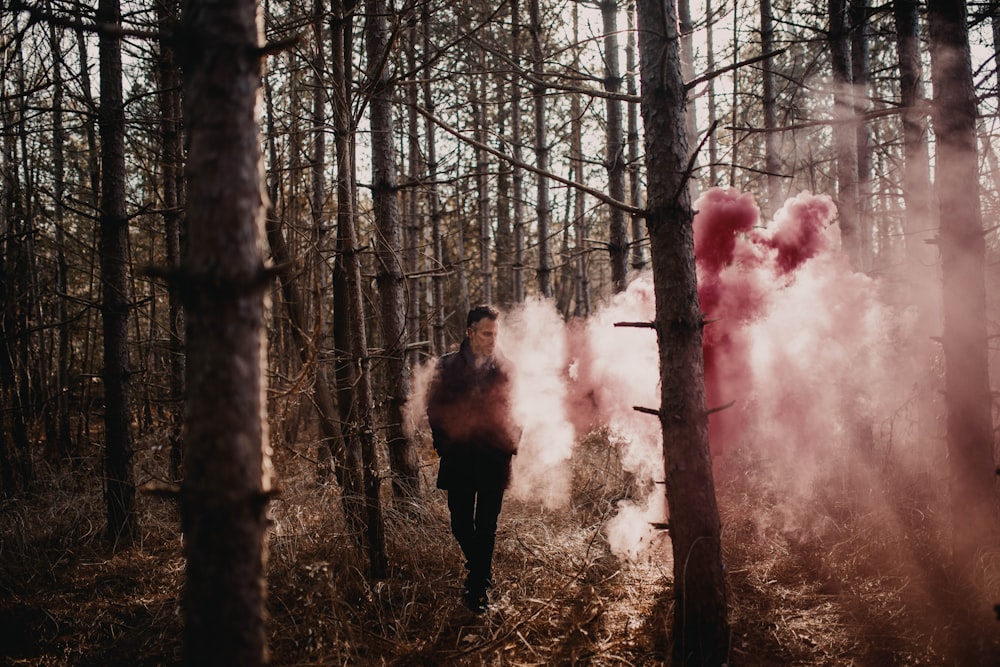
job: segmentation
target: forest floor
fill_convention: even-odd
[[[370,581],[343,525],[336,488],[317,482],[313,466],[302,453],[287,449],[277,457],[282,492],[271,506],[268,572],[269,643],[273,665],[669,665],[672,567],[667,535],[651,550],[657,556],[627,563],[611,553],[603,529],[622,497],[622,476],[607,469],[607,458],[596,454],[578,463],[572,507],[556,511],[508,499],[500,523],[491,609],[477,616],[460,604],[462,561],[449,532],[444,494],[433,490],[409,507],[386,509],[386,536],[392,571],[386,580]],[[962,586],[948,570],[938,548],[931,507],[910,497],[895,504],[893,530],[886,529],[887,519],[846,497],[827,498],[815,510],[818,529],[807,539],[765,528],[757,518],[760,507],[774,501],[742,477],[719,483],[732,637],[729,665],[1000,665],[1000,626],[985,595]],[[183,562],[178,517],[170,502],[147,494],[138,497],[143,536],[137,546],[114,553],[102,538],[103,516],[96,460],[70,474],[40,467],[34,495],[1,503],[0,529],[0,665],[173,665],[181,663]],[[139,481],[149,480],[163,459],[150,456],[139,468]],[[434,466],[428,462],[426,488],[431,489]]]

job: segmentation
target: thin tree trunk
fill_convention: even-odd
[[[7,428],[0,429],[0,478],[3,497],[10,497],[30,487],[33,475],[27,420],[26,398],[23,394],[23,387],[18,381],[17,359],[19,355],[16,347],[27,333],[27,326],[19,297],[23,288],[22,284],[27,274],[22,245],[26,231],[23,226],[24,214],[21,204],[21,193],[16,167],[18,160],[15,128],[5,124],[3,131],[4,165],[14,172],[5,174],[3,192],[3,227],[0,231],[0,325],[4,335],[0,340],[0,397],[9,412],[11,438],[7,440]],[[4,113],[0,117],[7,119],[15,116],[8,107],[8,95],[3,95],[0,99]]]
[[[408,362],[412,368],[419,362],[421,349],[417,347],[418,342],[423,340],[422,295],[425,279],[414,276],[420,271],[421,241],[420,195],[421,189],[417,187],[424,172],[420,150],[419,117],[417,109],[419,102],[419,88],[412,84],[406,87],[406,97],[408,109],[408,159],[409,187],[406,200],[405,245],[404,261],[406,273],[410,276],[407,305]],[[418,71],[417,62],[418,40],[421,34],[414,28],[408,31],[407,67],[412,72]]]
[[[932,0],[928,3],[933,90],[932,114],[937,151],[936,189],[940,208],[940,243],[943,286],[944,327],[942,337],[945,365],[945,392],[955,562],[962,573],[973,573],[979,549],[997,544],[996,482],[986,314],[985,269],[985,244],[979,198],[979,181],[976,136],[977,107],[972,75],[966,6],[961,0]]]
[[[99,122],[101,141],[100,258],[101,262],[104,351],[103,381],[105,398],[105,487],[109,537],[115,545],[129,545],[137,536],[138,529],[135,507],[135,487],[133,465],[133,446],[131,430],[130,375],[127,330],[130,305],[128,274],[128,225],[125,190],[125,122],[122,83],[121,38],[108,29],[99,36],[100,82],[100,101]],[[96,18],[101,25],[115,26],[121,23],[119,0],[100,0]]]
[[[587,265],[588,256],[585,250],[587,241],[587,226],[585,206],[586,195],[582,189],[576,188],[573,194],[573,225],[575,233],[575,253],[572,259],[575,291],[573,313],[575,317],[585,317],[589,314],[590,304],[590,286]],[[581,94],[574,91],[571,96],[571,170],[570,179],[583,183],[583,118]],[[573,37],[575,43],[579,43],[579,3],[574,3],[573,8]],[[579,70],[581,47],[574,50],[574,70]]]
[[[497,184],[496,229],[495,241],[497,278],[496,285],[496,302],[504,308],[513,304],[513,276],[514,272],[513,261],[513,234],[511,222],[511,181],[513,166],[506,160],[498,160]],[[496,137],[500,143],[499,150],[506,150],[506,126],[510,113],[506,89],[508,77],[499,74],[496,80],[496,91],[498,110]]]
[[[378,232],[375,245],[377,257],[376,282],[378,286],[387,370],[388,394],[385,398],[387,415],[386,435],[394,496],[401,499],[411,498],[419,493],[419,474],[415,450],[404,429],[403,408],[409,398],[409,370],[406,357],[406,344],[403,258],[399,253],[402,243],[401,224],[398,198],[397,161],[394,141],[392,100],[394,87],[385,63],[391,56],[390,34],[388,23],[389,9],[384,0],[367,0],[367,52],[370,71],[378,72],[370,102],[372,154],[372,192],[375,222]],[[366,445],[372,450],[365,467],[373,467],[370,474],[376,477],[374,450],[375,444],[373,440]],[[365,335],[362,321],[354,323],[355,329],[361,324],[360,335]],[[373,508],[369,506],[369,520],[374,520]],[[360,264],[357,279],[360,293]],[[368,498],[370,506],[378,499]],[[362,356],[367,358],[367,351],[363,348]],[[378,493],[370,489],[366,488],[366,493]],[[358,314],[363,316],[363,309],[359,307]]]
[[[671,538],[674,560],[674,610],[672,622],[673,659],[675,665],[720,665],[728,662],[730,633],[727,618],[725,583],[721,553],[721,531],[709,452],[702,344],[702,317],[698,300],[690,196],[685,183],[688,155],[687,135],[684,120],[685,102],[674,5],[656,0],[639,0],[640,68],[648,182],[647,224],[650,236],[656,306],[656,323],[660,354],[661,404],[658,410],[662,429]]]
[[[56,256],[58,301],[58,341],[57,364],[56,436],[55,447],[60,460],[66,461],[73,451],[69,409],[70,337],[69,314],[67,304],[68,292],[68,268],[65,245],[65,209],[64,205],[65,187],[65,148],[63,100],[64,96],[63,59],[61,44],[62,30],[53,24],[50,28],[50,42],[53,54],[53,137],[52,158],[54,169],[53,180],[53,212],[56,240]]]
[[[182,240],[181,232],[182,222],[183,171],[181,165],[183,157],[181,135],[182,122],[180,73],[172,40],[164,36],[175,33],[178,18],[176,1],[164,0],[157,3],[158,23],[162,33],[158,63],[162,148],[161,165],[166,254],[167,266],[180,267]],[[182,299],[178,289],[172,288],[169,293],[168,314],[170,397],[172,405],[179,407],[183,401],[185,372],[183,332],[185,327]],[[172,479],[181,479],[182,448],[180,410],[175,408],[169,429],[170,455],[169,469]]]
[[[262,36],[259,32],[257,0],[242,0],[226,4],[187,0],[180,30],[190,38],[184,69],[184,117],[189,146],[187,166],[189,243],[185,247],[181,284],[186,287],[186,339],[188,343],[185,468],[181,499],[187,568],[184,595],[186,665],[266,665],[264,534],[268,523],[266,511],[272,488],[270,450],[266,427],[266,296],[268,285],[263,254],[264,195],[257,112],[260,100]]]
[[[625,201],[625,172],[622,103],[617,97],[621,90],[617,17],[618,11],[617,0],[602,0],[601,7],[604,35],[605,90],[612,94],[606,100],[606,145],[605,164],[608,174],[608,194],[617,201]],[[609,214],[609,251],[613,292],[623,292],[627,286],[628,246],[627,231],[624,212],[619,207],[611,207]]]
[[[352,134],[353,121],[350,112],[350,92],[353,18],[354,2],[349,6],[335,1],[332,12],[331,51],[332,112],[337,162],[336,190],[337,194],[337,249],[333,270],[334,311],[335,315],[333,332],[336,354],[335,370],[339,411],[342,425],[350,425],[353,419],[354,388],[357,382],[351,350],[350,292],[348,278],[345,234],[351,229],[353,223],[349,220],[354,214],[354,194],[355,178],[353,169]],[[357,544],[363,547],[366,543],[363,462],[359,440],[355,430],[349,429],[344,434],[344,479],[341,485],[343,505]]]
[[[628,124],[627,137],[628,151],[629,199],[632,206],[638,209],[643,206],[643,197],[640,176],[639,133],[638,121],[639,104],[632,102],[628,102]],[[626,79],[628,96],[633,97],[637,95],[636,33],[635,26],[635,0],[627,0],[627,8]],[[637,272],[644,270],[647,263],[643,241],[644,235],[644,218],[640,215],[633,213],[631,219],[632,242],[631,244],[632,268]]]
[[[775,78],[773,57],[769,56],[763,61],[761,71],[763,95],[762,105],[764,125],[765,155],[765,169],[767,180],[767,202],[764,212],[766,219],[770,219],[782,204],[780,175],[779,137],[777,131],[777,119]],[[774,51],[774,32],[771,0],[760,0],[761,44],[761,54],[768,54]]]
[[[480,303],[493,304],[492,269],[491,255],[492,245],[489,176],[490,163],[487,151],[481,147],[476,147],[477,210],[479,259],[482,285]],[[482,147],[488,144],[488,136],[485,106],[486,84],[484,75],[478,75],[472,82],[473,97],[472,101],[472,112],[475,138]],[[479,66],[480,72],[486,71],[485,62],[480,61]]]
[[[425,138],[427,158],[427,176],[428,186],[427,199],[428,213],[431,223],[432,249],[436,270],[432,277],[433,306],[432,323],[432,350],[435,355],[442,355],[446,350],[446,344],[444,291],[445,279],[444,247],[442,227],[442,215],[437,181],[436,126],[429,118],[425,118]],[[430,31],[431,25],[429,3],[424,3],[421,14],[422,40],[425,58],[430,59],[432,43]],[[424,77],[423,90],[424,107],[432,113],[435,109],[430,77]]]
[[[547,87],[544,83],[544,57],[542,39],[542,25],[539,0],[529,0],[529,9],[530,31],[532,39],[532,72],[536,82],[533,89],[534,117],[534,147],[536,158],[536,166],[540,172],[544,173],[549,171],[549,151],[546,121],[546,93]],[[549,202],[548,179],[539,174],[536,178],[536,209],[538,257],[536,275],[540,294],[546,298],[553,298],[552,272],[550,252],[549,226],[551,210]]]
[[[858,151],[853,99],[851,88],[851,60],[848,5],[846,0],[829,0],[829,41],[833,74],[834,117],[836,121],[833,130],[838,190],[837,195],[838,220],[843,248],[855,270],[862,270],[861,249],[861,237],[858,220],[859,197],[858,192]]]
[[[860,269],[866,272],[871,270],[874,250],[873,237],[872,205],[872,146],[871,129],[868,123],[863,120],[870,106],[869,99],[870,77],[869,23],[868,19],[869,7],[869,0],[850,0],[850,10],[852,28],[851,37],[851,55],[854,107],[854,113],[857,120],[856,130],[858,208],[859,246]]]
[[[937,262],[932,247],[927,241],[932,237],[935,226],[932,209],[932,193],[928,145],[926,111],[923,107],[924,94],[922,80],[918,8],[918,0],[896,0],[893,5],[896,28],[902,114],[904,162],[902,183],[906,214],[904,218],[905,245],[909,261],[916,269],[914,276],[926,275],[926,268]]]
[[[708,139],[709,171],[709,187],[715,187],[718,183],[718,143],[715,131],[717,116],[716,106],[717,102],[715,83],[715,77],[707,82],[708,88],[707,96],[708,102],[708,113],[707,124],[710,129],[710,135]],[[706,30],[706,47],[707,71],[715,71],[716,66],[714,40],[714,32],[715,19],[713,7],[711,0],[705,0],[705,13],[707,17]]]
[[[347,96],[346,58],[349,54],[346,36],[351,27],[350,16],[355,7],[336,0],[333,6],[334,19],[337,24],[333,30],[335,60],[332,79],[338,83],[333,92],[334,121],[337,128],[338,188],[338,254],[343,267],[347,311],[337,319],[346,319],[349,336],[350,367],[354,370],[348,424],[350,446],[355,442],[361,458],[364,499],[365,531],[364,540],[369,560],[369,574],[373,579],[383,578],[387,572],[384,532],[375,446],[375,428],[371,373],[361,280],[361,270],[353,201],[354,163],[351,147],[350,112]]]
[[[683,81],[691,81],[694,77],[694,32],[690,6],[690,0],[677,0],[677,8],[679,21],[680,37],[681,70]],[[685,124],[689,147],[698,146],[698,134],[696,108],[695,102],[692,98],[688,100],[685,115]],[[690,178],[686,186],[691,190],[692,199],[696,198],[699,192],[699,185],[696,178]],[[697,174],[697,156],[692,156],[694,160],[693,165]]]
[[[524,256],[525,242],[525,227],[523,201],[523,183],[524,175],[523,170],[516,166],[513,169],[513,218],[514,250],[514,301],[521,304],[525,299],[525,287],[524,276],[525,260]],[[517,77],[511,77],[511,143],[515,161],[519,164],[523,163],[522,131],[521,124],[521,83]],[[521,21],[519,0],[511,0],[511,59],[515,66],[519,66],[521,55]]]

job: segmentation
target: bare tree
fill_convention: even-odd
[[[630,101],[627,106],[627,134],[629,190],[629,203],[636,209],[641,209],[643,202],[642,186],[640,179],[639,130],[638,124],[639,104]],[[627,24],[626,57],[626,91],[629,97],[637,97],[637,66],[636,61],[635,0],[627,0],[626,6]],[[646,266],[645,248],[643,243],[644,233],[644,222],[642,216],[637,213],[631,213],[632,241],[631,245],[632,267],[634,271],[642,271]]]
[[[857,179],[858,200],[857,215],[859,239],[859,268],[863,271],[870,271],[872,267],[873,244],[872,195],[872,134],[870,125],[864,119],[871,105],[869,100],[871,84],[869,36],[870,31],[869,18],[869,0],[849,0],[852,81],[853,113],[857,121],[855,127],[855,140],[858,170]]]
[[[904,164],[901,184],[906,210],[904,221],[905,241],[908,260],[917,267],[927,267],[935,261],[932,246],[926,242],[933,234],[932,192],[927,137],[927,113],[923,103],[923,70],[921,62],[918,5],[917,0],[896,0],[893,5],[896,33],[902,115]],[[920,270],[915,275],[926,273]]]
[[[721,530],[709,452],[702,344],[702,317],[698,299],[690,196],[687,184],[688,143],[684,118],[686,97],[678,48],[677,20],[674,3],[651,0],[638,0],[640,67],[648,185],[647,224],[650,236],[656,306],[656,327],[660,351],[661,405],[657,411],[662,429],[674,571],[673,658],[676,665],[720,665],[728,661],[729,632],[721,551]]]
[[[125,119],[122,86],[121,36],[111,29],[101,31],[99,39],[100,91],[99,123],[101,142],[100,248],[104,355],[105,430],[106,448],[105,457],[106,493],[109,536],[115,544],[129,544],[137,535],[138,529],[135,508],[135,490],[131,425],[129,348],[127,331],[130,303],[128,249],[128,223],[125,186]],[[97,23],[106,26],[118,26],[122,23],[119,0],[101,0],[97,12]]]
[[[394,494],[399,498],[410,498],[419,492],[419,477],[415,450],[404,429],[403,408],[409,397],[409,369],[406,356],[405,302],[403,260],[399,250],[403,247],[398,195],[397,161],[394,141],[393,100],[394,86],[389,68],[392,43],[388,19],[390,10],[385,0],[367,0],[366,46],[373,87],[370,105],[372,136],[372,190],[375,221],[378,232],[375,245],[377,257],[376,274],[381,307],[381,320],[387,368],[387,414],[386,435]]]
[[[858,220],[858,158],[853,96],[851,88],[851,61],[848,0],[829,0],[829,40],[833,77],[834,120],[835,124],[833,129],[836,158],[838,220],[843,248],[855,269],[861,270],[861,241]]]
[[[361,282],[361,271],[353,194],[355,178],[352,144],[353,126],[347,94],[348,35],[351,28],[351,16],[356,6],[338,0],[333,3],[334,28],[332,32],[332,66],[334,123],[338,130],[336,143],[338,194],[338,257],[343,275],[341,288],[346,290],[341,303],[346,307],[346,312],[341,311],[337,321],[346,328],[348,363],[345,370],[349,375],[346,384],[341,380],[341,409],[347,428],[349,467],[356,468],[355,456],[360,456],[365,531],[363,538],[369,560],[369,575],[374,578],[383,578],[387,571],[384,531],[375,445],[375,426],[370,357],[368,352],[366,323]]]
[[[169,36],[175,32],[178,20],[176,0],[161,0],[155,4],[161,33],[157,72],[159,81],[160,121],[162,148],[161,186],[167,265],[176,268],[181,262],[183,183],[183,150],[181,138],[182,122],[180,74],[173,40]],[[184,321],[183,306],[179,290],[171,289],[169,294],[168,317],[170,391],[173,404],[180,407],[184,394],[184,348],[183,341]],[[180,431],[180,413],[176,415],[169,432],[170,446],[170,472],[174,479],[179,479],[182,457]]]
[[[66,221],[64,200],[65,194],[65,131],[63,106],[65,87],[63,75],[62,28],[52,23],[50,27],[50,46],[53,57],[53,102],[52,153],[53,175],[53,217],[56,239],[56,288],[59,292],[58,303],[58,344],[56,389],[57,393],[54,435],[53,443],[61,460],[68,458],[73,448],[71,430],[69,400],[70,396],[70,334],[68,300],[68,267],[64,228]]]
[[[523,199],[524,171],[515,165],[513,169],[513,198],[514,290],[514,300],[519,303],[525,300],[524,268],[525,230]],[[521,85],[517,77],[511,77],[511,140],[513,156],[517,163],[523,163],[522,151],[521,108]],[[519,0],[511,0],[511,59],[516,66],[519,62],[521,55],[521,20]]]
[[[939,242],[943,285],[943,343],[945,366],[945,397],[953,528],[954,560],[964,573],[972,573],[979,548],[997,543],[996,481],[986,314],[985,245],[980,207],[976,133],[977,107],[972,75],[966,4],[961,0],[931,0],[928,5],[933,91],[932,117],[936,143],[936,185],[940,214]]]
[[[770,55],[774,50],[774,32],[771,0],[760,0],[760,18],[761,52],[765,56],[761,70],[763,96],[762,105],[765,136],[765,156],[764,167],[767,179],[767,202],[765,208],[765,216],[769,219],[782,204],[781,197],[779,139],[777,131],[777,104],[775,84],[774,58]]]
[[[184,117],[189,146],[186,173],[189,192],[188,239],[178,280],[186,296],[188,358],[184,476],[181,495],[183,532],[187,566],[183,605],[185,624],[185,663],[191,665],[266,665],[264,550],[267,505],[272,489],[270,450],[266,428],[266,366],[265,305],[268,277],[262,250],[265,196],[263,186],[257,110],[260,101],[262,42],[256,0],[242,0],[226,4],[187,0],[180,27],[187,40],[184,67]]]
[[[536,166],[539,172],[548,172],[550,149],[548,142],[548,129],[546,123],[546,89],[544,67],[544,39],[540,0],[529,0],[529,30],[531,34],[532,58],[532,71],[535,81],[532,95],[534,107],[534,148],[536,159]],[[551,210],[549,200],[548,179],[540,173],[536,175],[536,205],[538,258],[536,271],[539,293],[548,299],[553,296],[552,272],[550,252],[549,226]]]
[[[605,90],[612,94],[606,99],[606,145],[605,164],[608,175],[608,193],[615,201],[625,202],[625,163],[622,109],[620,97],[622,79],[619,66],[618,17],[618,0],[602,0],[601,5],[604,33]],[[609,251],[614,292],[624,291],[627,285],[628,241],[624,211],[618,207],[611,207],[609,214]]]
[[[444,251],[442,225],[442,215],[437,180],[438,171],[436,137],[436,124],[429,118],[425,118],[425,138],[427,159],[428,203],[428,213],[431,223],[432,251],[436,269],[432,278],[433,304],[432,327],[432,351],[439,355],[446,351],[446,344],[444,290],[445,275],[444,270]],[[432,41],[430,32],[431,26],[429,3],[424,3],[421,11],[422,41],[425,57],[430,58]],[[429,77],[424,77],[422,88],[424,107],[430,111],[435,111],[432,85]]]

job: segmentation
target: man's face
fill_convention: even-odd
[[[498,328],[497,322],[488,318],[483,318],[472,325],[467,331],[472,353],[478,357],[486,357],[492,355],[495,347]]]

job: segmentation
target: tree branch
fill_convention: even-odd
[[[474,147],[484,150],[498,158],[514,166],[582,191],[607,204],[630,214],[644,217],[646,213],[645,209],[633,206],[615,199],[603,192],[550,172],[546,172],[502,152],[488,145],[466,136],[459,130],[450,125],[419,105],[415,109],[422,115],[456,138]]]

